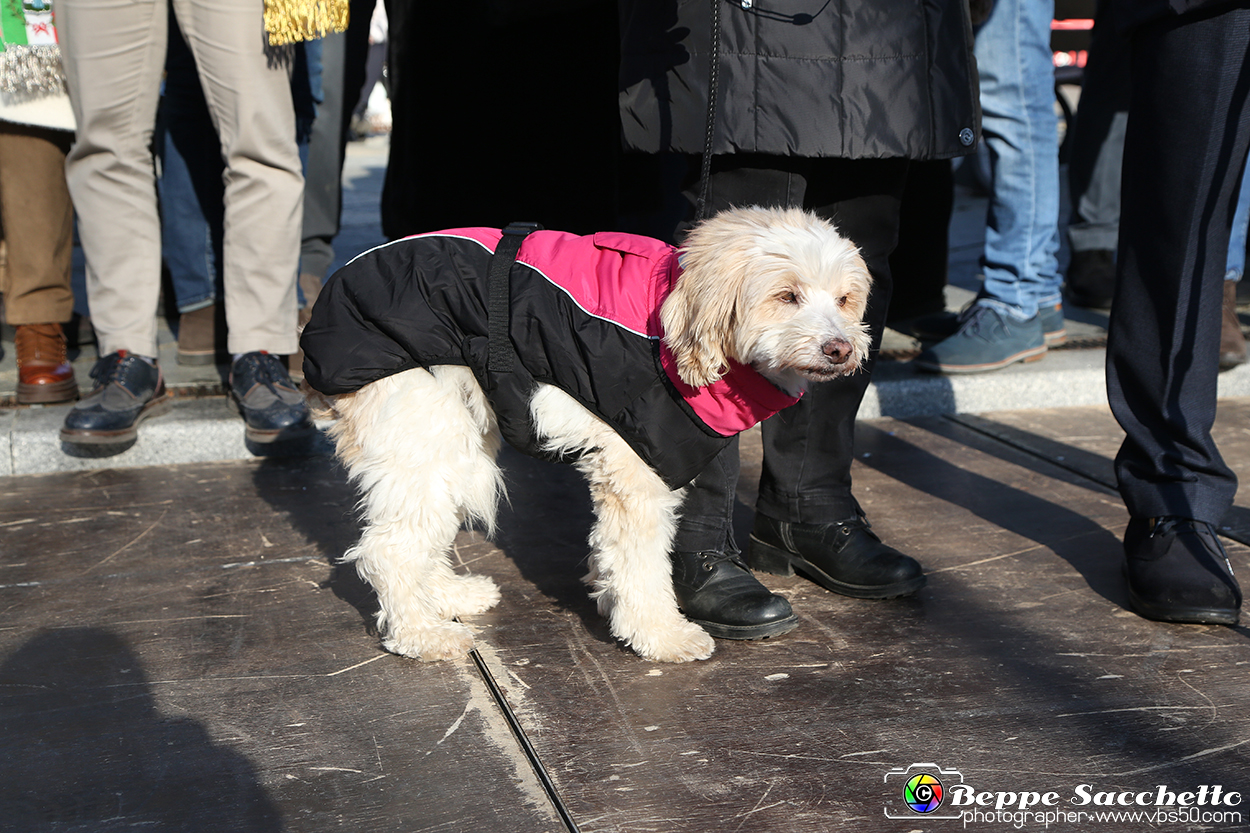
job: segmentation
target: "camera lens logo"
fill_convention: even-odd
[[[903,791],[904,800],[915,813],[928,814],[938,810],[942,803],[944,795],[943,785],[939,779],[928,773],[922,772],[914,775],[905,783]]]

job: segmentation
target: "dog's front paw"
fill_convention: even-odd
[[[631,646],[641,656],[646,659],[663,662],[685,662],[708,659],[714,651],[714,640],[706,631],[693,623],[686,621],[680,625],[663,631],[648,633],[630,642]]]
[[[453,617],[468,616],[482,613],[497,605],[501,597],[499,589],[495,582],[486,576],[474,575],[465,575],[457,578],[448,603],[447,615]]]
[[[456,622],[443,622],[424,627],[410,627],[390,628],[382,643],[384,648],[393,653],[425,661],[432,661],[464,657],[472,650],[474,643],[473,634],[467,626]]]

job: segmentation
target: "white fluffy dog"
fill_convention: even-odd
[[[474,646],[471,628],[456,619],[487,611],[501,598],[496,584],[486,576],[457,574],[448,558],[454,538],[466,519],[493,531],[504,482],[495,459],[502,442],[495,415],[473,372],[463,365],[439,365],[396,372],[349,393],[325,397],[309,392],[315,408],[335,420],[329,429],[338,454],[362,493],[363,535],[344,557],[378,593],[377,624],[387,651],[428,661],[463,656]],[[853,374],[864,361],[870,338],[863,320],[871,279],[858,250],[829,223],[803,210],[751,207],[723,212],[693,228],[679,254],[682,272],[659,309],[663,342],[674,357],[681,380],[695,389],[716,383],[731,362],[750,366],[777,388],[797,397],[808,383]],[[536,384],[527,405],[545,450],[571,458],[588,480],[594,506],[588,582],[613,635],[646,659],[673,662],[706,659],[714,650],[713,638],[681,614],[673,588],[669,555],[684,491],[671,489],[613,428],[557,386]]]

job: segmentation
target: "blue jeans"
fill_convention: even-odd
[[[1247,232],[1250,225],[1250,164],[1246,164],[1243,168],[1230,236],[1229,248],[1227,258],[1225,280],[1240,281],[1244,275],[1247,252]]]
[[[161,175],[157,182],[161,213],[162,258],[169,272],[179,313],[188,313],[213,304],[222,292],[223,274],[224,184],[221,148],[201,87],[194,59],[171,13],[166,61],[166,74],[159,112],[159,128],[156,142],[161,158]]]
[[[163,160],[158,185],[162,222],[162,256],[170,275],[178,311],[185,314],[210,305],[223,295],[224,189],[221,147],[202,90],[195,61],[178,28],[171,11],[166,62],[166,74],[160,107],[161,128],[157,142]],[[322,96],[320,40],[299,44],[291,84],[296,113],[297,139],[301,160],[307,169],[308,145],[318,102]],[[300,308],[305,305],[302,290],[297,287]]]
[[[1057,120],[1054,110],[1053,58],[1049,43],[1053,4],[1050,0],[998,0],[990,16],[976,33],[975,52],[979,73],[984,137],[991,163],[991,195],[988,209],[985,247],[981,260],[984,282],[978,301],[1022,321],[1034,317],[1041,307],[1053,306],[1061,302],[1061,279],[1058,267],[1059,170]]]

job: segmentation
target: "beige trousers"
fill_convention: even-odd
[[[5,319],[11,325],[62,323],[69,321],[73,310],[71,279],[73,211],[65,182],[64,165],[72,134],[64,131],[0,122],[0,221],[3,225],[6,255],[0,274],[0,292],[4,297]]]
[[[293,47],[268,47],[263,28],[263,0],[57,0],[58,30],[78,132],[66,163],[67,180],[79,218],[79,233],[87,264],[88,301],[102,356],[121,349],[156,357],[156,313],[160,289],[161,237],[151,145],[166,48],[169,2],[194,56],[225,161],[224,287],[230,352],[296,352],[296,282],[301,237],[303,180],[295,137],[295,121],[289,83]]]

